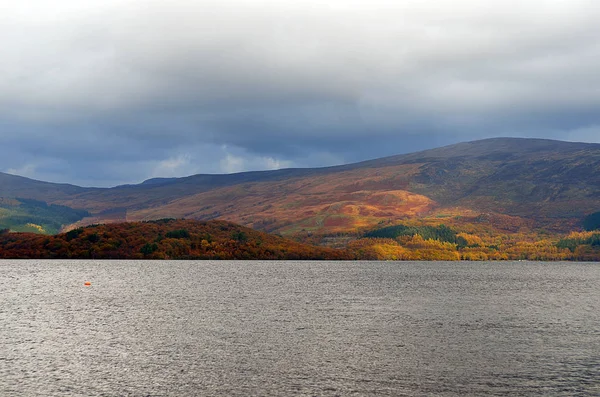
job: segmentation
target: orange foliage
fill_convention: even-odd
[[[351,259],[347,251],[311,246],[288,240],[223,221],[202,222],[190,220],[163,220],[161,221],[111,224],[75,229],[67,233],[53,236],[47,236],[25,233],[8,233],[0,234],[0,258],[87,258],[110,259]]]
[[[140,222],[99,225],[76,229],[60,235],[46,236],[36,234],[0,232],[0,258],[87,258],[110,259],[293,259],[426,260],[539,260],[545,261],[574,260],[600,261],[600,247],[595,243],[577,243],[567,246],[559,244],[560,236],[543,234],[523,233],[477,235],[463,232],[458,234],[468,243],[459,247],[454,243],[424,238],[417,234],[400,236],[395,239],[387,238],[360,238],[343,234],[328,236],[332,244],[342,248],[336,249],[304,244],[257,231],[224,221],[160,220],[149,222]],[[591,232],[573,232],[566,238],[572,241],[589,241],[595,234]],[[330,241],[322,236],[318,238],[307,235],[304,240],[314,243]]]

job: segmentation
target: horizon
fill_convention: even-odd
[[[513,137],[501,137],[499,136],[467,141],[458,142],[405,153],[399,153],[381,157],[370,158],[354,162],[320,166],[308,167],[291,167],[271,169],[263,169],[249,170],[227,173],[203,173],[191,174],[168,177],[153,177],[137,182],[126,183],[110,186],[91,186],[79,185],[67,182],[43,180],[29,177],[8,172],[0,171],[2,173],[14,176],[47,183],[72,185],[77,187],[93,189],[109,189],[121,187],[140,185],[152,180],[167,180],[182,179],[201,175],[214,176],[219,176],[234,175],[250,173],[257,173],[275,171],[314,169],[323,169],[347,166],[399,156],[408,155],[464,144],[494,140],[521,140],[544,141],[579,144],[600,145],[600,143],[593,142],[571,141],[543,138]]]

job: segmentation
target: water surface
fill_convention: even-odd
[[[224,395],[233,396],[336,396],[423,396],[438,395],[575,396],[600,395],[600,264],[513,262],[504,263],[386,262],[80,261],[0,261],[0,396],[172,396]]]

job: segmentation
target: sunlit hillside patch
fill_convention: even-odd
[[[316,232],[325,230],[329,232],[352,231],[375,225],[382,221],[416,216],[426,214],[438,205],[425,196],[393,188],[406,185],[408,177],[416,172],[419,166],[412,164],[405,166],[398,166],[375,169],[355,170],[314,177],[294,179],[274,182],[245,184],[242,188],[238,186],[216,189],[178,200],[161,207],[128,212],[128,217],[133,220],[153,219],[162,215],[198,219],[225,219],[261,230],[289,235],[305,230]]]
[[[26,226],[36,230],[40,233],[45,233],[45,232],[44,228],[40,225],[35,224],[31,223],[26,224]]]
[[[435,225],[444,224],[453,226],[465,232],[478,235],[492,235],[508,233],[531,233],[535,228],[535,222],[530,219],[493,212],[483,212],[462,207],[442,207],[419,219],[414,220],[414,224]]]
[[[476,235],[462,232],[463,233],[458,233],[457,236],[465,240],[468,246],[475,247],[480,247],[485,245],[485,243],[481,237]]]

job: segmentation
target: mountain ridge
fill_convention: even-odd
[[[253,171],[230,174],[199,174],[176,178],[152,178],[137,184],[105,188],[85,188],[67,184],[55,184],[0,174],[0,197],[23,197],[90,211],[91,216],[71,226],[120,221],[143,221],[168,217],[198,219],[224,219],[262,230],[290,235],[301,233],[336,233],[363,230],[385,222],[393,223],[408,221],[432,222],[439,216],[456,223],[485,214],[495,217],[513,217],[515,223],[553,230],[570,230],[576,228],[582,217],[600,209],[600,144],[521,138],[489,138],[349,164],[316,168],[293,168],[268,171]],[[2,181],[11,179],[6,186]]]
[[[64,182],[49,182],[0,171],[0,177],[6,177],[20,179],[55,186],[62,186],[87,190],[105,190],[121,188],[138,187],[144,185],[167,184],[196,178],[239,177],[280,173],[284,176],[300,176],[294,173],[322,171],[327,172],[345,170],[373,164],[394,163],[410,160],[428,158],[422,154],[427,154],[434,158],[431,154],[442,153],[452,149],[467,148],[486,143],[521,143],[526,142],[531,143],[538,142],[537,147],[527,146],[527,150],[546,148],[551,149],[550,145],[561,145],[563,149],[567,147],[582,149],[595,147],[600,150],[600,143],[575,142],[537,138],[505,137],[494,137],[471,141],[461,142],[413,152],[393,155],[340,165],[317,167],[295,167],[272,170],[243,171],[232,173],[201,173],[177,177],[155,177],[144,180],[138,183],[130,183],[108,187],[80,186]],[[523,145],[505,147],[505,149],[523,148]],[[495,146],[493,150],[500,151],[501,147]]]

